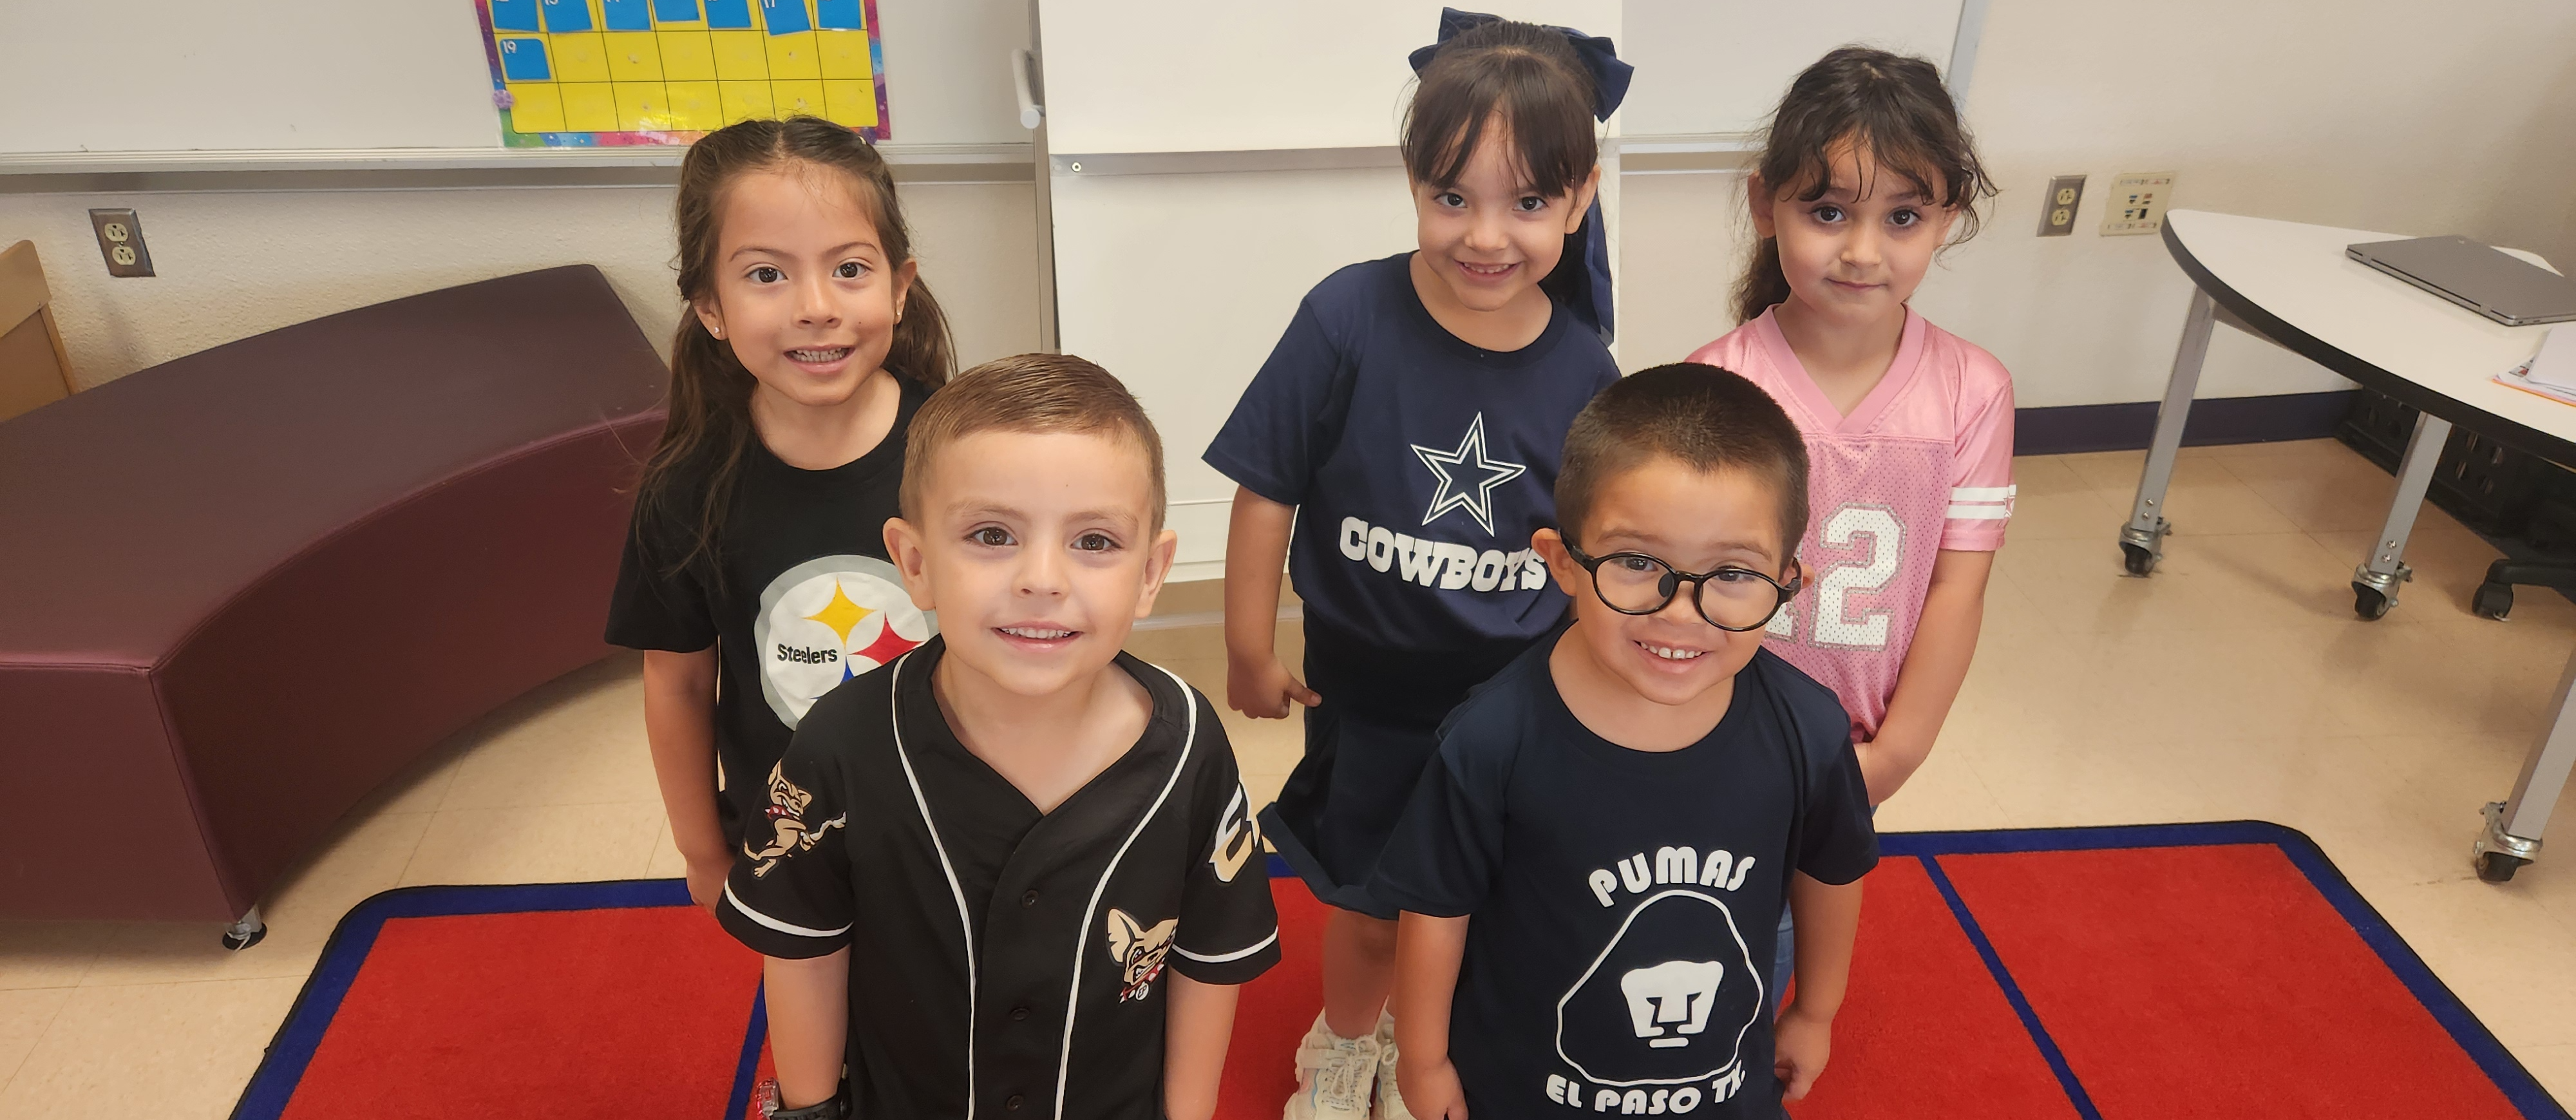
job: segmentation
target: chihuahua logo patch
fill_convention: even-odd
[[[753,872],[756,878],[765,876],[787,856],[812,849],[828,831],[846,825],[846,813],[813,825],[806,823],[805,814],[814,796],[783,777],[783,763],[773,767],[768,778],[768,790],[771,804],[763,811],[773,834],[765,846],[755,849],[747,838],[743,845],[744,854],[754,861]]]
[[[762,593],[751,633],[763,696],[781,723],[793,730],[814,702],[842,681],[867,672],[928,641],[936,632],[936,617],[914,606],[895,568],[884,560],[854,555],[832,555],[809,560],[778,575]]]
[[[1163,972],[1177,928],[1177,918],[1165,920],[1148,927],[1122,910],[1113,907],[1108,912],[1106,946],[1121,968],[1120,1002],[1145,999],[1150,993],[1150,986]]]

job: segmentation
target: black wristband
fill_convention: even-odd
[[[849,1113],[846,1082],[833,1096],[815,1104],[792,1109],[779,1106],[772,1107],[766,1113],[767,1120],[846,1120]]]

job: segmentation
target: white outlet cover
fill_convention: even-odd
[[[2146,173],[2122,173],[2113,179],[2103,199],[2103,218],[2098,233],[2105,236],[2159,233],[2172,194],[2175,176],[2171,171]]]

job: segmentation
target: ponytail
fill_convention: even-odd
[[[755,434],[748,407],[755,380],[729,345],[711,335],[693,311],[685,313],[673,339],[667,425],[642,477],[637,498],[638,518],[684,519],[693,524],[691,549],[670,563],[671,571],[701,566],[711,577],[732,495]],[[679,293],[692,306],[713,294],[721,202],[726,188],[742,174],[795,163],[840,171],[854,180],[854,194],[869,208],[889,267],[899,268],[915,259],[890,170],[881,155],[857,132],[817,117],[793,117],[782,120],[745,120],[708,134],[690,146],[683,161],[675,206]],[[944,311],[915,271],[881,368],[927,393],[945,384],[955,372],[954,348]],[[686,510],[678,486],[691,474],[703,475],[705,489]]]
[[[1736,315],[1739,323],[1749,322],[1788,297],[1790,289],[1780,261],[1778,244],[1776,237],[1761,237],[1746,272],[1735,285],[1734,294]]]

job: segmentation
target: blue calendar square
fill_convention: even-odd
[[[864,30],[862,0],[815,0],[816,24],[819,28],[831,30]]]
[[[649,0],[604,0],[605,26],[610,31],[648,31],[652,29]]]
[[[748,29],[754,26],[749,9],[748,0],[704,0],[705,18],[710,29]]]
[[[493,27],[496,31],[535,32],[541,31],[538,0],[489,0],[489,8]]]
[[[515,82],[539,82],[552,80],[544,40],[531,38],[503,38],[498,41],[505,80]]]
[[[806,32],[813,29],[803,0],[760,0],[764,19],[769,35],[782,35]]]
[[[577,32],[594,30],[586,0],[539,0],[543,11],[547,31],[554,33]]]
[[[676,23],[695,22],[700,19],[698,0],[653,0],[653,13],[656,21],[662,23]]]

